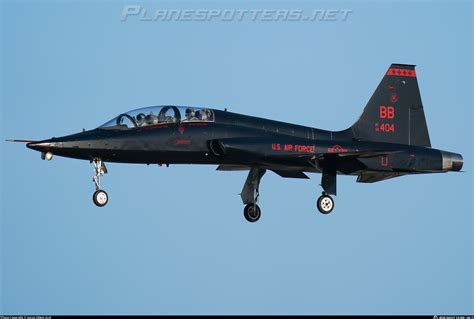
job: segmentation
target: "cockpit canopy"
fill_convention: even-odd
[[[168,105],[164,106],[155,106],[136,109],[120,115],[100,126],[99,129],[130,129],[154,125],[187,122],[214,122],[214,112],[210,109],[197,107],[175,106]]]

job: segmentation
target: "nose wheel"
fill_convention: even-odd
[[[331,213],[334,207],[334,201],[331,196],[328,195],[324,193],[320,196],[317,201],[317,207],[319,211],[323,214],[327,214]]]
[[[95,173],[93,177],[93,181],[95,185],[96,189],[96,190],[93,194],[93,201],[96,206],[101,207],[105,206],[108,202],[108,195],[105,191],[101,189],[101,178],[104,174],[108,173],[104,163],[99,159],[94,159],[92,162],[94,167]]]
[[[93,200],[94,204],[98,206],[98,207],[102,207],[106,205],[108,201],[108,194],[103,190],[98,189],[98,190],[95,191],[93,195]]]

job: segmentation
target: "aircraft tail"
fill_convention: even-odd
[[[354,137],[362,140],[430,147],[431,145],[417,81],[415,67],[414,65],[392,64],[385,75],[365,107],[362,114],[358,120],[350,129]]]

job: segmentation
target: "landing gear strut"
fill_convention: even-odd
[[[247,178],[241,193],[241,197],[244,204],[246,204],[244,211],[244,216],[246,220],[252,223],[258,221],[261,215],[261,210],[257,203],[259,195],[259,184],[262,177],[267,170],[255,167],[252,167]]]
[[[104,163],[99,159],[94,159],[92,162],[95,170],[95,174],[93,177],[94,185],[95,183],[96,190],[93,195],[93,203],[99,207],[102,207],[106,205],[108,201],[108,195],[105,191],[101,189],[101,178],[104,174],[108,173]]]

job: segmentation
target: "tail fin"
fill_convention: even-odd
[[[392,64],[388,70],[367,104],[359,120],[350,128],[354,136],[359,139],[373,141],[431,147],[431,145],[421,99],[414,65]]]

